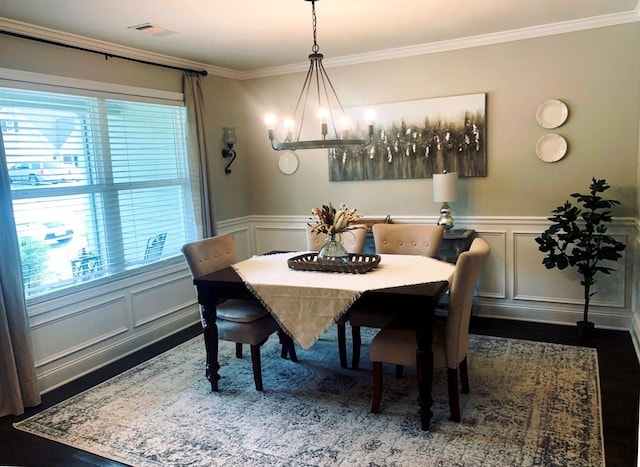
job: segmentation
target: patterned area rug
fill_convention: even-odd
[[[604,459],[597,357],[594,349],[472,335],[469,357],[470,395],[461,395],[462,423],[449,422],[445,370],[435,371],[432,431],[421,432],[415,402],[417,395],[414,369],[406,369],[404,379],[395,379],[393,366],[386,366],[382,405],[378,415],[370,414],[371,369],[346,370],[339,367],[335,330],[331,330],[307,351],[298,351],[299,363],[280,359],[277,339],[274,335],[263,348],[264,393],[255,392],[249,358],[235,359],[233,344],[221,343],[221,391],[213,394],[204,376],[202,336],[198,337],[85,392],[16,424],[16,428],[124,463],[137,466],[191,465],[312,466],[345,465],[392,466],[604,466]],[[368,336],[364,336],[362,364],[368,363]]]

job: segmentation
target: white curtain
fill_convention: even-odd
[[[187,125],[188,131],[187,140],[188,150],[198,154],[200,163],[198,172],[199,177],[200,203],[199,207],[202,215],[202,231],[204,239],[216,235],[216,229],[214,215],[212,207],[213,203],[209,195],[208,170],[208,158],[206,146],[206,121],[204,101],[201,84],[201,78],[199,74],[186,72],[183,78],[183,90],[187,115]]]
[[[31,407],[40,404],[40,396],[34,362],[22,278],[19,248],[13,215],[10,182],[2,137],[0,132],[0,244],[2,248],[0,255],[0,416],[22,414],[25,407]]]

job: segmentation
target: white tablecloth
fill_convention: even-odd
[[[411,255],[381,255],[381,261],[377,268],[365,274],[328,273],[315,271],[299,271],[288,268],[287,260],[302,253],[295,252],[266,255],[260,255],[232,265],[247,286],[273,315],[283,328],[302,348],[307,349],[342,315],[363,292],[370,290],[445,280],[451,281],[455,268],[452,264],[427,257]]]

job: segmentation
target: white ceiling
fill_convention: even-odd
[[[154,52],[160,59],[170,57],[246,75],[261,70],[297,65],[305,62],[313,44],[310,1],[300,0],[0,0],[0,29],[57,39],[76,44],[91,44],[93,48],[115,44],[123,50],[136,49]],[[356,62],[411,55],[435,51],[631,22],[640,20],[639,0],[317,0],[315,5],[317,18],[317,40],[326,62]],[[149,22],[176,33],[163,36],[151,36],[129,27]]]

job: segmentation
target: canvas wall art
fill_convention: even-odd
[[[457,172],[462,177],[483,177],[487,175],[486,134],[486,93],[426,99],[369,106],[376,114],[374,138],[370,146],[364,147],[329,149],[329,181],[348,181],[431,178],[434,173]],[[364,115],[365,107],[344,109],[348,115]]]

